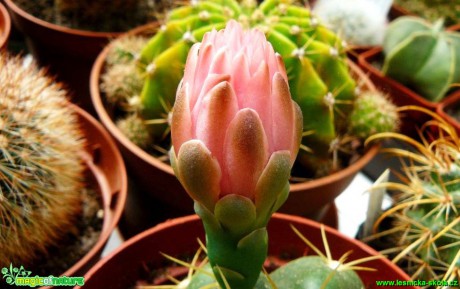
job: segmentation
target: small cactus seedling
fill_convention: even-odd
[[[385,59],[383,69],[383,73],[409,87],[428,100],[436,102],[439,101],[453,88],[454,84],[460,82],[460,33],[451,31],[444,30],[442,20],[438,21],[433,25],[417,17],[406,16],[398,18],[389,25],[384,39],[383,48]]]
[[[83,166],[80,153],[83,149],[82,135],[77,122],[77,117],[67,104],[66,93],[60,86],[45,76],[45,72],[19,58],[11,58],[4,54],[0,54],[0,253],[0,267],[9,266],[10,263],[26,265],[33,257],[45,252],[47,246],[56,244],[61,236],[73,228],[75,217],[80,213],[81,193],[83,186]]]
[[[417,152],[410,152],[399,149],[389,149],[389,151],[401,157],[409,158],[410,162],[404,165],[404,172],[403,183],[383,183],[376,187],[396,190],[399,194],[394,205],[382,214],[373,228],[377,231],[381,222],[388,217],[393,221],[393,226],[387,230],[377,232],[371,239],[385,237],[393,247],[381,253],[393,254],[393,262],[400,264],[415,279],[452,281],[460,279],[460,143],[460,139],[455,130],[437,115],[424,109],[417,108],[431,115],[434,119],[426,124],[423,128],[420,142],[399,134],[391,133],[377,134],[368,140],[390,137],[404,141],[413,146]],[[440,137],[433,139],[426,137],[431,135],[434,127]]]
[[[355,102],[355,107],[350,116],[350,123],[351,135],[354,135],[362,139],[365,139],[374,134],[379,133],[397,131],[399,124],[398,120],[397,107],[389,101],[385,95],[378,91],[373,92],[367,91],[358,96]]]

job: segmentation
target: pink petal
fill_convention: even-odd
[[[230,58],[228,50],[226,46],[222,46],[224,47],[219,48],[214,55],[208,73],[213,74],[225,74],[230,72],[231,71],[231,67]]]
[[[193,87],[194,75],[197,67],[198,59],[198,54],[201,44],[202,43],[195,43],[191,48],[187,57],[184,74],[183,81],[183,82],[190,83]]]
[[[231,83],[234,89],[235,93],[238,97],[238,104],[239,108],[243,108],[244,106],[243,100],[247,97],[246,94],[247,87],[250,82],[250,77],[247,57],[244,53],[240,52],[235,57],[233,61],[231,76],[232,75]]]
[[[224,81],[212,88],[204,99],[202,106],[203,108],[198,117],[196,128],[196,137],[204,142],[206,146],[221,165],[223,162],[223,155],[224,143],[226,131],[230,123],[236,114],[238,110],[236,97],[232,88],[228,82]]]
[[[187,192],[192,198],[206,207],[212,212],[217,201],[220,191],[221,170],[218,162],[202,142],[198,140],[191,140],[184,143],[181,147],[175,161],[177,176]]]
[[[288,84],[287,83],[278,71],[273,77],[272,88],[272,124],[273,148],[274,151],[291,150],[294,139],[293,127],[295,123],[295,112],[293,106]]]
[[[210,90],[220,83],[225,81],[226,82],[230,81],[230,75],[226,74],[209,74],[211,75],[207,75],[207,77],[204,81],[199,92],[199,96],[198,96],[193,108],[192,109],[192,113],[193,131],[195,131],[196,127],[196,122],[198,115],[202,109],[203,98],[205,97]]]
[[[271,93],[272,88],[270,86],[271,80],[269,72],[268,66],[265,61],[262,61],[259,66],[257,70],[253,75],[247,84],[243,102],[243,107],[248,108],[252,108],[258,113],[264,127],[267,136],[269,147],[269,151],[272,152],[273,151],[272,134],[271,128],[272,124],[272,103],[270,99],[272,92]]]
[[[292,100],[293,109],[295,114],[294,119],[295,119],[293,125],[294,140],[291,147],[290,152],[291,150],[291,167],[293,165],[299,150],[300,144],[302,139],[303,125],[303,117],[301,109],[298,104],[294,101]]]
[[[262,123],[256,111],[246,108],[238,112],[228,128],[224,144],[224,152],[225,162],[223,168],[223,180],[228,180],[229,191],[221,190],[221,195],[232,194],[242,195],[253,199],[256,184],[268,160],[267,141]]]
[[[209,44],[203,44],[206,42],[203,42],[200,48],[198,56],[197,64],[193,72],[193,67],[191,73],[194,78],[193,83],[190,83],[191,87],[191,95],[190,102],[192,107],[194,107],[196,103],[201,90],[202,89],[202,85],[206,78],[208,74],[209,68],[211,64],[213,55],[213,46]]]
[[[174,148],[176,155],[178,154],[180,148],[183,143],[193,138],[192,127],[192,123],[190,111],[189,100],[189,94],[188,92],[189,88],[188,83],[182,83],[182,84],[177,93],[176,99],[173,110],[171,122],[171,137]]]

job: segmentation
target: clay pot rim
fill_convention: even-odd
[[[97,129],[97,130],[107,141],[109,148],[113,154],[113,162],[117,163],[120,170],[119,178],[120,183],[119,190],[112,192],[107,178],[102,170],[93,161],[93,159],[88,152],[84,152],[84,161],[87,168],[95,179],[102,195],[102,204],[104,211],[103,223],[100,235],[97,241],[89,251],[79,260],[60,275],[73,276],[99,254],[101,253],[109,238],[120,220],[127,198],[127,175],[125,166],[121,155],[112,139],[102,126],[88,113],[76,105],[69,103],[68,105],[75,111],[80,119],[82,118]],[[116,198],[116,202],[114,206],[114,198]]]
[[[2,47],[7,43],[11,30],[11,19],[7,10],[5,6],[1,3],[0,4],[0,24],[2,24],[2,30],[0,30],[0,48],[4,48]]]
[[[12,10],[17,14],[31,22],[57,32],[79,36],[94,38],[114,38],[124,33],[125,32],[100,32],[87,30],[83,30],[62,26],[52,23],[45,21],[30,14],[22,9],[13,2],[13,0],[4,0],[5,4]]]
[[[175,175],[171,166],[161,161],[149,154],[129,140],[118,128],[107,112],[103,103],[99,87],[99,79],[104,67],[105,59],[112,44],[108,44],[99,54],[92,68],[90,79],[90,92],[93,104],[100,120],[107,129],[112,135],[116,139],[126,148],[137,156],[145,161],[149,164],[171,175]],[[298,183],[290,184],[290,189],[291,193],[300,192],[312,188],[324,185],[341,179],[355,173],[363,168],[379,151],[380,145],[375,144],[365,150],[366,151],[358,160],[341,170],[330,175],[309,181]],[[372,82],[367,77],[364,73],[357,65],[347,58],[347,62],[354,73],[358,75],[359,79],[364,79],[366,87],[370,90],[376,89]],[[147,29],[154,29],[158,27],[158,23],[151,23],[136,28],[120,36],[125,37],[136,34]]]
[[[131,246],[136,246],[136,243],[143,239],[148,237],[167,228],[175,226],[178,224],[184,224],[201,220],[196,214],[168,220],[138,234],[124,242],[121,246],[118,247],[105,257],[102,259],[85,274],[85,280],[89,279],[103,267],[119,254],[121,252],[125,250],[129,250]],[[370,256],[381,255],[379,252],[367,245],[353,238],[348,237],[337,230],[328,226],[324,226],[326,236],[330,236],[333,235],[344,240],[346,242],[361,249]],[[280,213],[274,213],[271,219],[277,219],[280,221],[284,221],[288,224],[300,224],[314,229],[320,231],[322,224],[315,221],[298,216]],[[399,267],[386,258],[381,258],[377,261],[384,263],[398,273],[398,275],[407,277],[409,281],[409,276]],[[81,288],[77,286],[76,288]]]

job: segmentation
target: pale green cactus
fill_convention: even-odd
[[[40,253],[44,253],[47,247],[57,243],[62,234],[74,228],[75,220],[81,209],[81,191],[84,187],[84,168],[81,156],[84,144],[75,113],[67,104],[66,93],[60,86],[45,76],[45,72],[18,58],[10,58],[4,54],[0,54],[0,205],[0,267],[9,266],[10,263],[25,265]]]
[[[398,18],[389,25],[384,39],[383,48],[385,59],[383,69],[384,74],[398,81],[412,89],[428,100],[436,102],[441,100],[454,86],[460,82],[460,33],[451,31],[446,31],[443,27],[443,21],[438,21],[433,25],[420,18],[409,16]]]

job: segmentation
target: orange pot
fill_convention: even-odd
[[[96,264],[85,276],[85,285],[80,288],[89,289],[96,289],[103,288],[118,289],[131,288],[141,277],[142,273],[147,274],[156,269],[161,269],[165,263],[165,257],[159,252],[175,257],[193,256],[198,247],[197,238],[204,240],[204,233],[201,221],[196,215],[168,221],[138,235],[130,239],[108,256]],[[320,224],[300,217],[278,214],[274,214],[267,227],[269,236],[268,261],[272,258],[277,259],[281,256],[286,259],[293,259],[305,255],[306,252],[311,254],[304,242],[294,233],[290,226],[293,225],[317,247],[324,253],[321,236]],[[328,242],[330,246],[332,258],[338,260],[343,254],[352,251],[347,262],[366,257],[378,255],[376,251],[359,241],[346,237],[334,229],[327,227],[325,229]],[[362,271],[357,272],[367,289],[378,288],[375,281],[382,280],[411,280],[402,270],[385,258],[380,258],[363,264],[363,266],[374,268],[376,272]],[[418,287],[408,286],[397,286],[392,288],[416,289]]]
[[[4,49],[6,49],[7,43],[11,29],[11,20],[9,15],[5,7],[0,2],[0,51]]]
[[[98,122],[86,112],[74,105],[71,106],[77,114],[87,143],[86,151],[84,153],[84,160],[89,172],[89,184],[98,190],[102,196],[102,202],[104,213],[103,225],[101,233],[96,243],[85,256],[70,268],[61,274],[64,276],[81,276],[95,264],[100,258],[102,252],[111,234],[117,225],[122,213],[125,204],[127,193],[127,183],[126,170],[121,156],[116,146],[108,134]]]
[[[36,17],[23,10],[14,3],[14,0],[3,0],[11,13],[11,17],[16,28],[25,36],[28,49],[40,65],[49,67],[51,73],[56,75],[58,79],[66,84],[74,94],[72,101],[76,103],[93,114],[94,110],[91,105],[88,81],[92,65],[95,59],[104,46],[112,39],[120,35],[120,32],[97,32],[72,29],[47,22]]]

